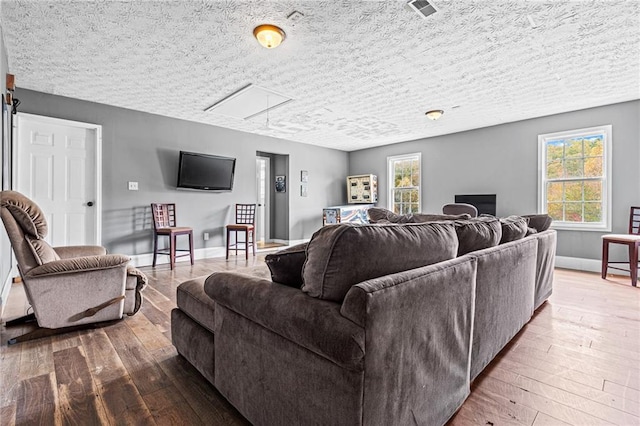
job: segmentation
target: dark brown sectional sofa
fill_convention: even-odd
[[[529,229],[516,217],[517,226],[492,218],[405,224],[335,225],[320,229],[306,246],[272,255],[268,260],[272,275],[286,284],[274,283],[266,266],[247,274],[221,272],[182,283],[178,288],[177,307],[172,313],[172,339],[179,353],[198,369],[248,420],[257,425],[442,425],[457,411],[470,392],[470,383],[530,319],[533,313],[551,294],[556,241],[556,231]]]

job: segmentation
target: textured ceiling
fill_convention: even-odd
[[[433,0],[440,11],[424,19],[406,7],[406,1],[90,1],[63,0],[37,1],[2,0],[0,18],[9,58],[9,68],[20,87],[347,151],[443,134],[640,98],[640,1],[505,1]],[[245,120],[203,111],[209,106],[251,83],[294,99],[269,113]],[[253,27],[263,23],[279,24],[288,35],[281,47],[269,50],[260,47],[252,35]],[[427,119],[423,113],[436,107],[446,112],[438,122]],[[294,21],[286,18],[294,10],[305,16]]]

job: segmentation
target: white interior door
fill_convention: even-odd
[[[38,204],[46,215],[49,228],[47,240],[52,246],[100,244],[100,162],[101,126],[26,114],[19,114],[17,122],[17,141],[15,152],[15,188]]]
[[[269,218],[269,206],[270,176],[270,159],[267,157],[262,157],[258,156],[256,159],[256,180],[257,196],[256,201],[257,205],[256,212],[256,231],[257,235],[256,239],[257,243],[266,243],[270,241]]]

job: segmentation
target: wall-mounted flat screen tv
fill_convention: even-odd
[[[496,194],[475,194],[471,195],[455,195],[455,203],[463,203],[470,204],[476,207],[478,211],[478,214],[487,214],[495,216],[496,214]]]
[[[180,151],[177,187],[203,190],[220,191],[231,191],[233,187],[236,158],[232,158],[206,154]]]

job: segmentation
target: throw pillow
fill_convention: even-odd
[[[524,238],[527,233],[528,227],[528,219],[520,216],[513,215],[505,218],[499,219],[501,224],[502,232],[502,236],[500,240],[500,244],[521,239]]]
[[[502,228],[499,220],[492,216],[482,216],[472,219],[455,221],[455,229],[458,237],[459,245],[457,255],[460,256],[470,252],[496,246],[500,242],[502,235]]]
[[[418,224],[361,224],[347,223],[323,227],[312,236],[307,248],[307,258],[303,268],[303,291],[314,297],[341,303],[351,286],[367,280],[428,265],[455,257],[458,246],[454,224],[443,222]]]
[[[538,232],[542,232],[550,228],[552,222],[552,218],[547,214],[535,214],[531,215],[523,215],[522,217],[529,219],[529,227],[533,228]]]
[[[271,273],[271,277],[272,281],[278,283],[297,288],[302,287],[302,270],[306,257],[306,251],[307,243],[303,243],[298,245],[292,246],[271,254],[265,255],[265,261]]]

